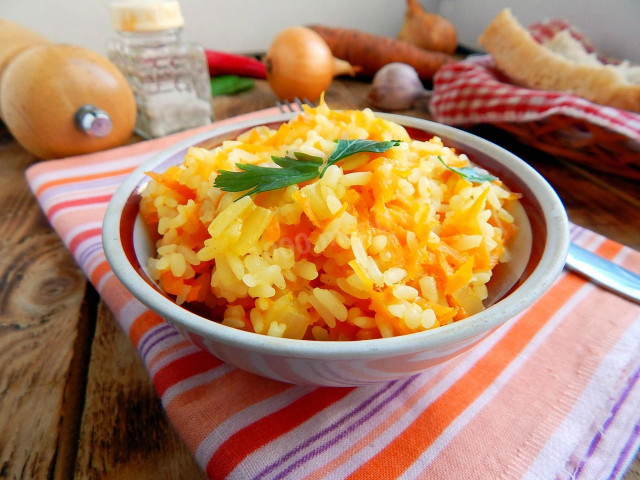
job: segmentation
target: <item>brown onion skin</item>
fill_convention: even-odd
[[[408,0],[404,22],[397,38],[410,43],[424,49],[443,52],[451,55],[457,49],[457,34],[454,25],[446,19],[438,15],[430,13],[425,11],[417,0]]]
[[[296,98],[316,101],[325,90],[329,87],[336,72],[334,66],[334,58],[327,44],[316,32],[304,27],[290,27],[279,33],[274,39],[266,56],[267,79],[273,91],[280,99],[292,101]]]

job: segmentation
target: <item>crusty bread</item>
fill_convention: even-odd
[[[535,41],[526,29],[522,27],[512,15],[509,9],[505,9],[495,18],[479,38],[479,42],[494,58],[498,67],[515,83],[530,88],[546,90],[570,92],[593,102],[640,113],[640,84],[629,83],[621,72],[612,66],[590,64],[570,60]]]

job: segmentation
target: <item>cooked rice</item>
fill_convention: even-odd
[[[513,218],[505,209],[506,204],[517,197],[497,181],[473,184],[442,166],[438,155],[450,166],[467,167],[470,159],[445,146],[437,136],[425,142],[412,140],[402,126],[376,117],[371,111],[332,111],[324,104],[308,109],[275,131],[261,125],[212,150],[190,148],[182,165],[171,167],[162,174],[150,173],[152,179],[142,196],[140,209],[145,222],[161,236],[148,266],[153,279],[180,304],[232,328],[281,337],[322,340],[356,340],[395,336],[435,328],[464,318],[482,310],[493,268],[510,257],[505,243],[516,231]],[[219,169],[236,170],[236,162],[273,165],[270,156],[301,152],[327,158],[335,147],[334,140],[359,138],[382,141],[400,139],[403,143],[382,153],[358,153],[329,168],[322,179],[240,199],[241,193],[225,193],[212,186]]]

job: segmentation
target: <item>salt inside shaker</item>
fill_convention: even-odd
[[[205,53],[201,46],[183,41],[181,36],[184,23],[179,2],[175,0],[115,0],[109,6],[112,25],[119,35],[108,44],[108,55],[111,61],[118,66],[127,79],[134,93],[138,110],[135,132],[146,138],[158,137],[211,123],[213,114],[212,109],[209,78]]]

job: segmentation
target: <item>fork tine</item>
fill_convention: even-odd
[[[283,100],[277,99],[276,104],[279,109],[282,113],[292,113],[301,112],[304,110],[303,103],[313,108],[313,103],[309,101],[306,97],[301,101],[298,97],[294,97],[293,102],[287,100]]]

